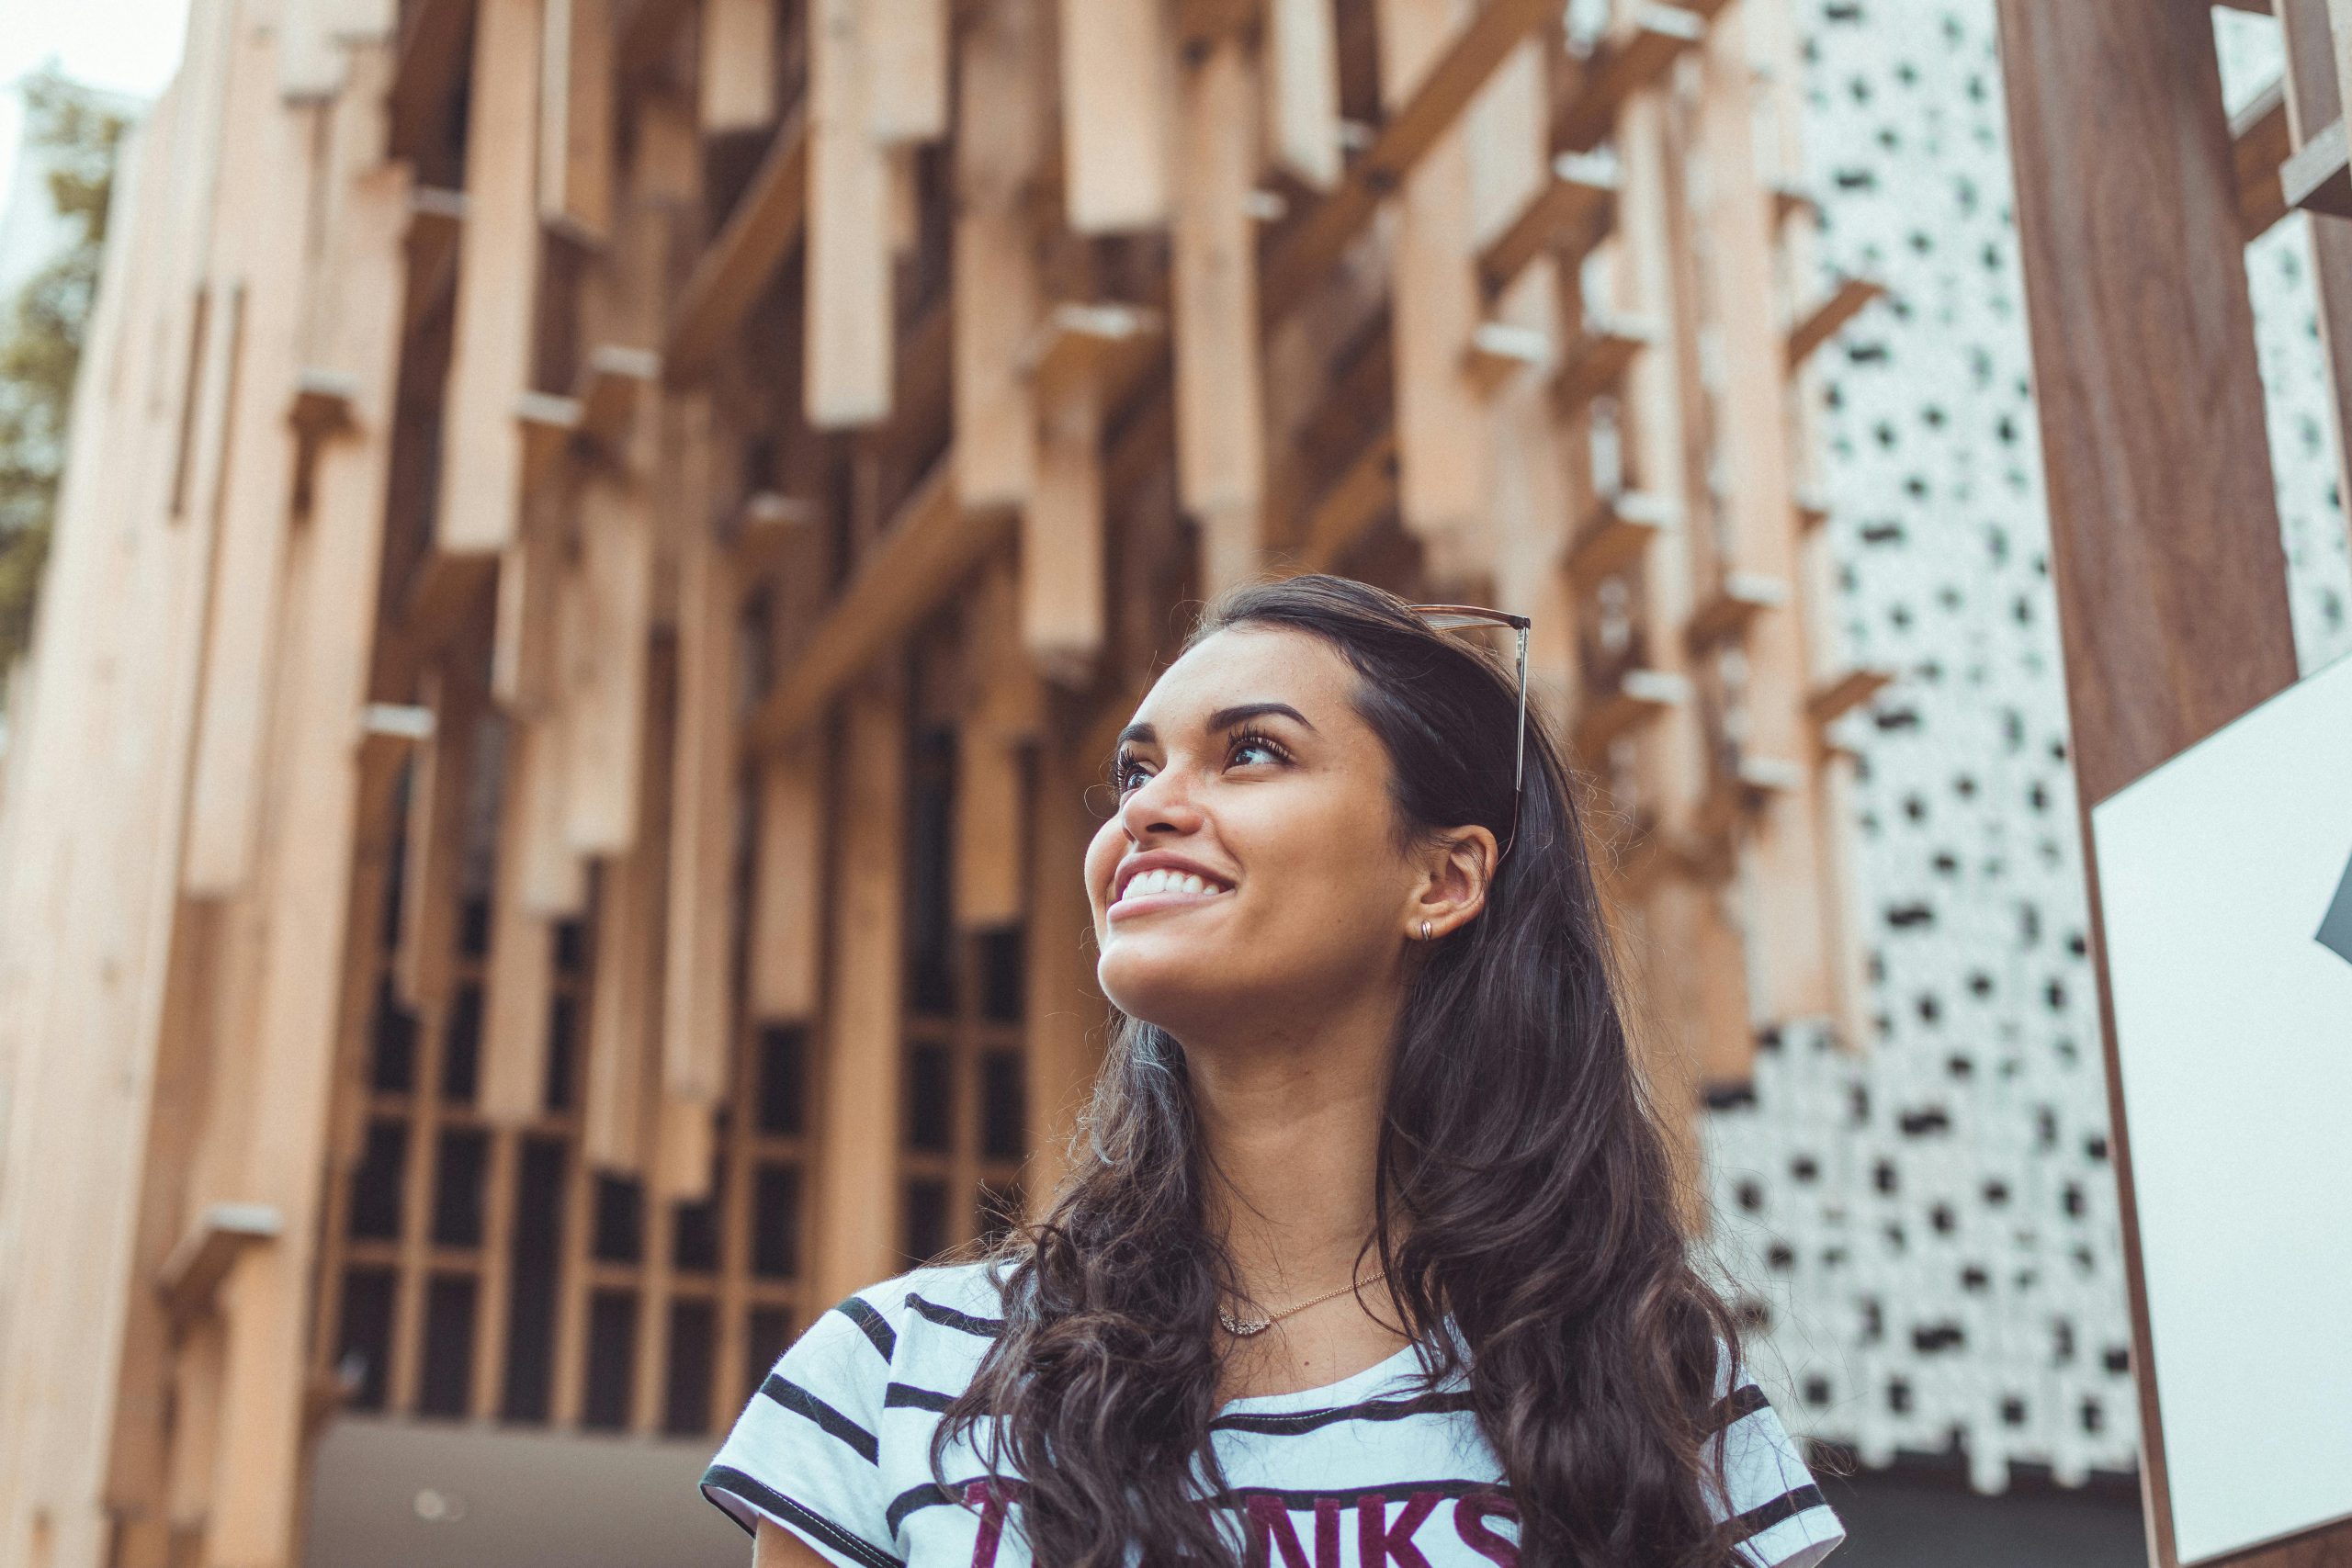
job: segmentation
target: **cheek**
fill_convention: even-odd
[[[1114,818],[1102,824],[1090,841],[1085,855],[1083,874],[1087,895],[1098,927],[1108,900],[1109,886],[1117,863],[1125,849],[1125,836]]]

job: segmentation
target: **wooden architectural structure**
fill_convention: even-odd
[[[297,1552],[308,1444],[337,1409],[646,1432],[712,1432],[796,1327],[855,1287],[988,1231],[1046,1193],[1100,1042],[1078,867],[1108,745],[1203,597],[1259,573],[1324,570],[1532,615],[1536,689],[1589,777],[1657,1084],[1676,1107],[1740,1085],[1758,1030],[1860,1011],[1859,954],[1841,904],[1847,759],[1828,729],[1886,679],[1837,663],[1811,444],[1807,360],[1877,293],[1865,279],[1816,288],[1795,153],[1796,40],[1784,0],[1623,3],[1592,37],[1547,0],[197,0],[187,65],[134,147],[81,393],[70,484],[36,657],[13,681],[0,863],[0,1560],[48,1568],[286,1568]]]
[[[2084,838],[2096,856],[2089,808],[2294,682],[2298,669],[2244,244],[2295,207],[2311,211],[2317,314],[2330,377],[2339,464],[2352,443],[2352,176],[2346,176],[2346,107],[2352,104],[2352,0],[2250,0],[2239,7],[2275,14],[2286,43],[2283,76],[2232,122],[2224,111],[2211,18],[2202,8],[2143,0],[2085,7],[2000,0],[2000,18],[2025,271]],[[2112,1010],[2103,998],[2106,1060],[2132,1324],[2150,1562],[2177,1568]],[[2339,1525],[2233,1560],[2263,1568],[2323,1568],[2352,1559],[2352,1529]],[[2107,980],[2096,873],[2091,875],[2092,935],[2103,994]]]

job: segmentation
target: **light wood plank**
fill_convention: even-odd
[[[955,148],[958,205],[954,235],[952,324],[956,492],[966,511],[1017,507],[1029,496],[1035,466],[1036,412],[1029,381],[1022,373],[1021,355],[1041,313],[1040,285],[1031,216],[1033,188],[1046,153],[1043,60],[1048,43],[1038,0],[1002,0],[973,16],[962,33],[959,124]]]
[[[753,875],[749,1006],[757,1023],[808,1021],[817,1016],[823,933],[825,821],[823,794],[824,752],[807,741],[777,749],[760,761],[758,834]]]
[[[1265,64],[1273,149],[1277,164],[1313,190],[1329,191],[1337,185],[1342,173],[1338,47],[1332,6],[1325,0],[1266,0]]]
[[[541,220],[585,243],[601,244],[610,238],[613,224],[615,169],[615,76],[612,0],[543,0],[542,24],[538,197]]]
[[[1059,0],[1059,46],[1066,217],[1069,227],[1082,234],[1105,234],[1157,228],[1171,217],[1172,50],[1162,0]]]
[[[876,424],[891,412],[894,342],[887,160],[868,128],[869,20],[861,0],[812,0],[810,10],[810,132],[804,404],[808,423],[821,430]]]
[[[868,56],[867,125],[874,139],[886,148],[935,141],[946,135],[949,119],[950,0],[869,0],[872,46]]]
[[[773,123],[777,112],[775,56],[776,22],[776,0],[703,0],[699,34],[698,108],[701,129],[708,136],[760,130]]]

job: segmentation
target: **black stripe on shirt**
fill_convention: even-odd
[[[866,1568],[909,1568],[905,1562],[731,1466],[713,1465],[705,1472],[700,1487],[715,1504],[718,1493],[725,1493],[749,1505],[754,1511],[796,1527]],[[756,1535],[755,1529],[747,1525],[745,1533]]]
[[[770,1374],[763,1383],[761,1393],[783,1407],[810,1420],[829,1435],[848,1445],[869,1463],[878,1463],[878,1443],[876,1436],[804,1388],[777,1374]]]
[[[993,1338],[1001,1335],[1005,1326],[1005,1320],[978,1317],[938,1304],[910,1292],[905,1297],[906,1303],[931,1323],[980,1337]]]
[[[1725,1429],[1738,1420],[1768,1406],[1769,1402],[1761,1388],[1753,1382],[1742,1386],[1716,1404],[1710,1416],[1709,1435]]]
[[[905,1491],[893,1499],[886,1510],[886,1525],[894,1538],[899,1533],[904,1520],[910,1514],[930,1506],[956,1504],[967,1483],[960,1483],[953,1490],[934,1483],[924,1483]]]
[[[1731,1523],[1731,1539],[1734,1544],[1747,1540],[1810,1508],[1826,1506],[1826,1499],[1818,1485],[1807,1483],[1793,1488],[1764,1503],[1742,1512]]]
[[[1397,1421],[1419,1416],[1462,1413],[1473,1409],[1471,1395],[1466,1391],[1426,1393],[1403,1400],[1370,1401],[1348,1406],[1323,1408],[1287,1414],[1243,1414],[1216,1417],[1211,1423],[1211,1430],[1229,1430],[1272,1436],[1301,1436],[1334,1424],[1351,1421]]]
[[[896,1335],[891,1326],[877,1310],[860,1297],[853,1295],[833,1308],[856,1325],[888,1362],[895,1357]]]
[[[886,1386],[884,1404],[885,1408],[913,1408],[940,1412],[947,1411],[956,1396],[944,1393],[894,1382]]]
[[[1336,1500],[1343,1508],[1370,1495],[1399,1499],[1409,1495],[1433,1495],[1441,1498],[1458,1499],[1471,1495],[1502,1493],[1502,1483],[1495,1480],[1453,1479],[1424,1481],[1391,1481],[1349,1489],[1322,1488],[1293,1490],[1251,1486],[1218,1494],[1209,1505],[1220,1508],[1245,1508],[1250,1499],[1262,1497],[1277,1498],[1287,1511],[1312,1511],[1320,1500]],[[926,1482],[899,1494],[888,1506],[885,1519],[894,1537],[907,1517],[924,1508],[943,1505],[959,1505],[970,1487],[989,1478],[978,1476],[944,1486]]]

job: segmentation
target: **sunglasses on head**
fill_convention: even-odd
[[[1506,627],[1515,632],[1517,658],[1517,739],[1515,750],[1514,803],[1510,831],[1498,855],[1498,863],[1515,840],[1520,804],[1523,796],[1528,639],[1532,623],[1528,617],[1478,606],[1450,604],[1414,604],[1408,607],[1435,631]]]

